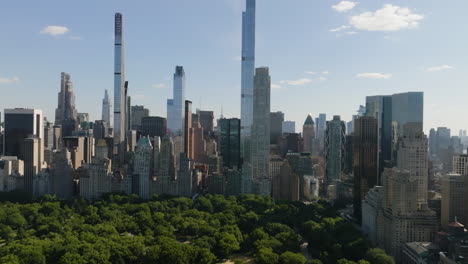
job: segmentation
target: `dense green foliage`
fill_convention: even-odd
[[[60,201],[50,196],[45,196],[34,202],[20,204],[5,202],[0,204],[0,263],[40,264],[105,263],[217,263],[229,258],[234,254],[249,256],[257,263],[305,264],[306,260],[300,246],[305,242],[309,243],[308,249],[312,258],[307,263],[328,263],[390,264],[394,261],[380,250],[370,249],[368,242],[349,224],[337,216],[335,210],[325,203],[275,202],[269,198],[250,195],[244,195],[237,197],[226,197],[218,195],[207,195],[194,200],[177,197],[156,197],[149,201],[144,201],[135,196],[126,196],[110,194],[92,205],[81,198],[71,201]]]

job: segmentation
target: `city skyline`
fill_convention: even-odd
[[[130,95],[134,104],[143,105],[151,110],[151,115],[166,116],[164,103],[170,96],[172,84],[171,77],[174,65],[183,65],[187,73],[187,98],[194,102],[194,107],[214,111],[218,118],[222,107],[225,117],[240,117],[240,80],[241,14],[245,7],[244,1],[218,1],[207,9],[207,3],[192,4],[186,1],[175,3],[158,2],[149,4],[154,12],[167,12],[166,19],[175,11],[175,6],[183,4],[182,13],[209,15],[207,20],[218,19],[219,25],[206,27],[208,22],[199,16],[189,18],[200,22],[189,26],[182,22],[162,23],[156,15],[153,21],[142,5],[131,6],[123,4],[117,9],[98,5],[94,11],[85,10],[84,5],[75,5],[77,15],[69,17],[45,12],[28,18],[24,10],[24,21],[14,24],[23,16],[13,17],[5,12],[1,22],[13,24],[12,28],[2,29],[4,35],[11,36],[4,42],[5,48],[1,55],[6,61],[0,69],[0,90],[5,99],[0,108],[26,107],[42,109],[49,120],[53,120],[55,106],[48,103],[59,87],[58,75],[64,70],[73,76],[78,112],[90,112],[91,120],[100,119],[100,103],[103,90],[113,91],[109,71],[113,54],[108,51],[112,40],[111,24],[114,12],[119,11],[125,16],[127,52],[126,59],[126,74],[130,83]],[[327,113],[328,117],[338,114],[348,122],[356,108],[365,102],[365,95],[389,94],[407,91],[425,91],[425,133],[432,127],[449,126],[454,133],[468,125],[457,119],[455,114],[463,105],[463,86],[468,80],[463,74],[464,68],[458,45],[463,46],[464,40],[455,42],[457,29],[444,33],[444,40],[435,40],[429,45],[423,45],[434,32],[442,32],[436,22],[443,17],[451,26],[458,27],[457,18],[445,16],[447,11],[434,2],[432,6],[411,2],[393,1],[391,7],[408,8],[409,16],[397,13],[380,28],[370,28],[355,20],[367,12],[379,20],[378,10],[392,13],[387,1],[360,2],[352,8],[339,5],[339,1],[299,1],[292,7],[281,2],[257,0],[257,31],[256,66],[269,65],[272,78],[272,111],[284,111],[286,120],[295,120],[299,125],[310,112],[314,118],[320,113]],[[85,15],[95,15],[96,27],[92,29],[76,20]],[[294,19],[274,21],[274,14],[278,14],[281,8],[289,19],[292,11],[298,12]],[[290,40],[293,34],[303,30],[307,26],[312,26],[311,34],[296,35],[305,43]],[[12,46],[22,40],[35,40],[38,45],[27,50],[21,45]],[[364,40],[376,44],[365,51],[358,49]],[[36,96],[20,97],[15,93],[7,92],[36,93],[39,88],[41,92]],[[399,20],[408,23],[395,28],[384,28]],[[336,100],[336,92],[347,93],[346,100]],[[462,10],[466,4],[455,0],[456,10]],[[35,72],[28,70],[40,61],[42,67]],[[189,38],[191,46],[180,42],[178,38]],[[20,7],[10,2],[7,9],[15,10]],[[274,34],[282,34],[286,38],[273,39]],[[211,40],[206,34],[211,31],[215,37]],[[379,61],[365,59],[373,58],[380,53]],[[197,59],[205,53],[206,62]],[[16,56],[23,50],[26,58]],[[181,30],[182,37],[172,34]],[[32,57],[27,55],[32,51],[36,51]],[[39,60],[48,53],[48,59]],[[145,39],[138,38],[145,32]],[[140,49],[148,56],[142,56]],[[426,53],[434,56],[422,56]]]

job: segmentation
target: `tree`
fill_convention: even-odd
[[[280,255],[280,263],[285,264],[304,264],[306,263],[306,259],[303,255],[299,253],[295,253],[287,251]]]
[[[389,256],[381,249],[377,248],[372,248],[374,249],[370,249],[367,251],[365,259],[371,263],[372,264],[395,264],[395,262],[393,258]]]
[[[240,245],[235,236],[229,233],[225,232],[215,233],[215,238],[217,242],[215,246],[215,251],[219,257],[223,258],[227,258],[228,257],[234,252],[240,249]]]
[[[263,247],[259,249],[257,254],[255,254],[254,258],[256,264],[274,264],[278,263],[279,259],[279,258],[278,254],[274,253],[272,249]]]

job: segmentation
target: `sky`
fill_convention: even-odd
[[[172,76],[176,65],[183,65],[186,73],[186,99],[193,101],[193,108],[215,111],[215,116],[234,117],[240,116],[241,20],[246,0],[99,0],[65,1],[61,0],[33,1],[20,0],[16,1],[2,1],[0,12],[0,111],[6,108],[23,107],[42,109],[49,120],[53,120],[60,86],[60,72],[70,72],[74,87],[78,112],[88,112],[92,120],[101,119],[101,103],[106,88],[113,97],[113,46],[114,12],[122,12],[124,21],[125,69],[133,104],[143,105],[150,109],[150,115],[166,116],[166,100],[172,97]],[[467,0],[359,0],[355,1],[321,0],[257,0],[256,27],[256,67],[269,66],[272,81],[271,111],[284,111],[286,120],[295,120],[298,132],[309,112],[314,117],[326,112],[328,120],[338,114],[347,122],[369,95],[388,94],[411,91],[424,91],[424,128],[427,132],[432,127],[446,126],[452,129],[452,135],[458,135],[458,130],[468,128],[468,120],[463,114],[468,100],[468,39],[466,18]]]

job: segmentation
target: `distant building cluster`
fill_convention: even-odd
[[[79,196],[91,201],[99,199],[103,194],[114,192],[139,195],[142,199],[150,199],[155,195],[174,195],[194,198],[207,193],[226,195],[253,194],[272,197],[278,200],[311,201],[321,198],[344,208],[341,216],[359,226],[369,241],[394,257],[397,263],[466,263],[468,256],[468,232],[464,227],[468,221],[468,167],[468,136],[464,130],[454,137],[446,126],[430,129],[429,136],[424,133],[424,96],[422,92],[410,92],[388,95],[369,96],[347,123],[338,114],[329,118],[323,113],[305,115],[305,120],[301,127],[294,122],[285,119],[285,112],[271,110],[271,74],[268,67],[255,67],[255,22],[256,0],[246,0],[246,10],[242,15],[242,29],[240,117],[215,117],[214,111],[203,109],[192,109],[192,102],[186,98],[186,69],[182,66],[175,66],[172,98],[167,99],[167,116],[152,116],[149,109],[141,105],[132,105],[129,82],[125,78],[124,41],[124,21],[121,13],[115,14],[113,103],[107,89],[102,100],[102,112],[100,120],[91,121],[88,113],[77,111],[71,74],[62,71],[54,122],[48,121],[41,110],[20,108],[4,109],[4,119],[0,121],[0,192],[21,191],[32,197],[52,194],[65,200]]]

